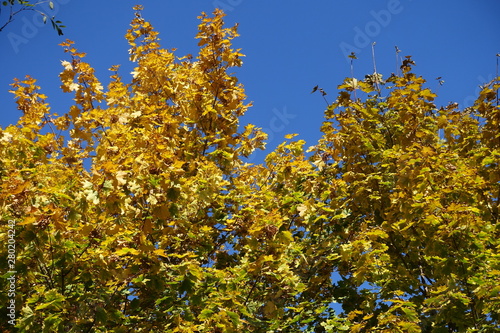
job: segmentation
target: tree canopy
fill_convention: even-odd
[[[339,87],[338,98],[327,108],[319,142],[310,148],[291,134],[258,165],[244,161],[256,149],[264,149],[266,134],[253,125],[239,126],[239,119],[251,106],[232,69],[241,65],[241,51],[232,47],[231,40],[238,36],[237,27],[225,28],[222,11],[201,15],[198,28],[199,54],[180,57],[160,46],[158,34],[137,7],[126,37],[130,45],[130,60],[137,64],[129,81],[119,75],[119,66],[111,67],[111,80],[105,89],[82,54],[70,40],[62,44],[69,58],[62,62],[61,90],[74,95],[74,103],[64,115],[52,112],[34,78],[14,81],[12,91],[22,115],[17,124],[0,129],[1,224],[0,239],[7,245],[11,221],[15,223],[16,328],[23,332],[490,332],[500,328],[499,248],[500,134],[499,79],[485,85],[473,106],[461,111],[456,103],[441,107],[434,105],[435,95],[415,72],[411,56],[404,59],[400,73],[384,80],[376,74],[360,80],[350,76]],[[9,266],[2,260],[1,288],[8,290]],[[3,307],[0,326],[4,332],[13,328]],[[3,259],[9,256],[6,245],[0,249]],[[1,293],[0,302],[8,304],[8,294]],[[341,303],[342,311],[334,311],[334,303]]]

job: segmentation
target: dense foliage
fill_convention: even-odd
[[[33,78],[13,82],[13,91],[23,115],[17,124],[0,129],[1,220],[0,239],[7,244],[8,221],[16,222],[16,328],[24,332],[492,332],[500,327],[499,273],[500,115],[496,80],[484,86],[474,106],[460,111],[455,103],[439,109],[433,102],[436,95],[424,86],[425,80],[413,73],[411,57],[404,60],[401,75],[393,75],[384,81],[377,75],[361,80],[346,78],[334,103],[327,108],[318,144],[307,149],[291,135],[259,164],[245,163],[245,157],[263,146],[266,135],[250,124],[241,129],[238,120],[249,108],[242,85],[229,70],[240,65],[242,54],[230,45],[238,31],[223,26],[223,12],[215,11],[212,17],[202,14],[198,35],[200,50],[197,56],[176,57],[173,50],[161,49],[157,32],[142,18],[139,6],[127,34],[131,60],[137,64],[130,83],[123,82],[116,65],[106,90],[70,40],[62,44],[70,58],[60,75],[63,91],[74,94],[74,103],[66,114],[53,114]],[[0,326],[3,332],[12,328],[2,307]],[[0,281],[1,290],[7,290],[7,272]],[[8,304],[7,293],[0,293],[0,303]],[[343,312],[333,311],[334,303],[341,303]],[[0,250],[3,259],[8,257],[6,245]],[[2,272],[9,271],[5,260],[1,261]]]

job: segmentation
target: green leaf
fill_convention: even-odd
[[[192,291],[195,284],[193,280],[192,281],[192,276],[189,274],[187,274],[184,278],[180,286],[179,291],[180,293],[184,293],[185,292],[189,293]]]
[[[234,325],[239,325],[240,319],[237,313],[229,311],[226,311],[226,312],[230,318]]]
[[[212,315],[214,312],[213,310],[209,309],[203,309],[198,317],[200,320],[209,319]]]
[[[102,307],[98,306],[95,311],[95,313],[96,321],[100,323],[105,323],[107,320],[107,315],[106,310]]]
[[[495,157],[493,156],[488,156],[483,159],[481,164],[483,165],[481,166],[486,166],[494,163],[495,161]]]

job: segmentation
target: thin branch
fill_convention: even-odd
[[[396,56],[396,76],[399,76],[399,65],[400,67],[399,62],[400,64],[399,57],[399,53],[402,51],[397,47],[399,46],[395,46]]]
[[[496,56],[496,80],[498,84],[499,72],[499,63],[500,53],[497,53]],[[497,99],[496,97],[497,106],[499,106],[499,90],[497,87],[496,95]]]
[[[6,23],[2,26],[0,28],[0,32],[9,24],[14,21],[14,16],[25,10],[33,10],[31,9],[26,7],[22,7],[22,8],[16,11],[13,10],[13,6],[11,6],[9,17],[9,18]]]
[[[353,62],[356,58],[357,59],[354,52],[353,51],[349,57],[350,59],[350,63],[351,77],[354,83],[354,71]],[[354,89],[354,96],[355,100],[357,100],[356,91],[356,89]]]
[[[20,10],[14,11],[14,2],[12,1],[10,6],[10,10],[9,17],[6,23],[1,26],[0,28],[0,32],[9,24],[13,22],[14,20],[14,16],[15,16],[21,12],[27,10],[34,11],[38,13],[42,16],[44,17],[44,23],[45,21],[47,16],[48,15],[43,12],[39,10],[35,9],[35,6],[38,6],[45,3],[49,3],[50,2],[49,0],[45,1],[37,1],[36,3],[32,4],[27,3],[23,3],[20,1],[17,2],[23,6],[19,9]],[[50,19],[54,27],[58,32],[59,35],[63,35],[61,29],[57,25],[58,21],[56,22],[55,23],[53,19]],[[2,3],[1,5],[0,3],[0,9],[1,7]],[[0,12],[1,14],[1,9]]]
[[[374,49],[376,42],[373,42],[372,45],[372,55],[374,71],[374,76],[376,88],[379,96],[381,95],[381,94],[378,77],[378,73],[376,67],[375,53]]]
[[[250,297],[254,290],[258,282],[259,278],[257,276],[254,281],[250,290],[243,304],[245,306],[246,306],[250,298]]]

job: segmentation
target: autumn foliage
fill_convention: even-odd
[[[0,129],[1,224],[0,239],[6,245],[8,219],[16,221],[17,327],[22,332],[491,332],[500,327],[500,239],[499,214],[500,180],[500,108],[498,102],[498,79],[485,85],[473,107],[460,111],[455,103],[439,108],[433,102],[436,96],[425,84],[425,80],[412,72],[413,63],[409,56],[402,62],[402,73],[382,81],[347,79],[339,88],[338,99],[326,109],[321,140],[309,149],[291,135],[259,164],[247,164],[244,158],[263,147],[266,135],[253,125],[239,126],[239,119],[250,107],[242,86],[230,70],[242,64],[240,51],[232,48],[231,40],[238,36],[236,27],[224,28],[222,11],[200,16],[198,56],[178,57],[160,46],[157,32],[142,18],[139,5],[126,37],[130,45],[130,59],[137,64],[129,83],[119,75],[119,66],[111,67],[111,81],[105,89],[71,41],[62,44],[69,58],[62,62],[61,89],[74,95],[74,103],[65,114],[53,114],[34,78],[12,83],[21,117],[17,124]],[[11,330],[2,311],[1,331]],[[0,281],[1,290],[6,290],[6,273]],[[0,302],[7,305],[7,295],[2,292]],[[0,251],[5,259],[8,251],[4,245]],[[335,303],[341,303],[342,311],[334,311]],[[9,271],[3,259],[2,272]]]

